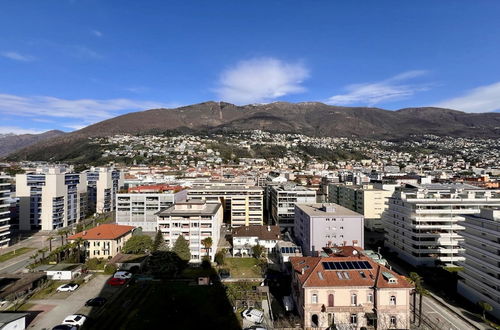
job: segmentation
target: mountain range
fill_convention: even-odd
[[[0,134],[0,158],[6,156],[11,153],[21,149],[46,140],[66,134],[67,133],[57,130],[51,130],[46,132],[38,134],[22,134],[18,135],[14,134]]]
[[[65,160],[70,153],[74,156],[89,137],[106,136],[118,134],[145,134],[175,130],[189,132],[212,131],[238,131],[259,129],[274,132],[298,133],[315,136],[397,139],[405,139],[412,135],[433,134],[443,136],[500,138],[500,113],[466,113],[454,110],[433,107],[407,108],[393,111],[376,108],[332,106],[317,102],[288,103],[280,102],[240,106],[222,102],[205,102],[173,109],[156,109],[126,114],[94,124],[74,132],[53,137],[28,146],[11,154],[8,159],[19,160]]]

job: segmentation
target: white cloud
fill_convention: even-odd
[[[102,37],[103,35],[103,33],[101,31],[97,30],[93,30],[91,31],[94,36],[98,37]]]
[[[17,52],[11,51],[3,51],[5,52],[0,52],[0,56],[13,60],[18,61],[27,62],[35,60],[35,57],[27,55],[24,55]]]
[[[14,126],[0,126],[0,134],[39,134],[44,132],[44,130],[32,129],[26,129]]]
[[[408,83],[407,81],[420,77],[426,74],[427,72],[423,70],[414,70],[412,71],[407,71],[387,79],[377,82],[354,84],[346,86],[345,89],[347,93],[333,96],[329,98],[326,102],[330,104],[339,105],[345,105],[356,104],[372,106],[384,101],[392,101],[404,99],[412,96],[417,92],[428,90],[430,85],[426,84],[422,84]]]
[[[166,107],[170,105],[149,101],[141,101],[121,98],[117,99],[98,100],[94,99],[82,99],[72,100],[46,96],[37,96],[25,97],[8,94],[0,94],[0,114],[12,115],[30,117],[45,120],[52,118],[67,119],[78,119],[82,121],[78,124],[84,126],[99,121],[111,118],[124,112]]]
[[[84,59],[90,58],[91,59],[100,59],[104,57],[99,53],[95,51],[94,50],[82,45],[73,45],[70,50],[73,56]]]
[[[440,102],[434,106],[459,110],[467,112],[480,113],[500,110],[500,82],[475,88],[466,92],[465,95]]]
[[[239,104],[265,102],[271,101],[288,94],[305,92],[305,88],[300,84],[310,75],[307,69],[302,63],[287,63],[274,58],[256,58],[249,60],[241,61],[235,66],[224,71],[221,75],[219,81],[219,85],[216,90],[218,97],[222,100]]]

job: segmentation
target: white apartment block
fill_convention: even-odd
[[[465,262],[459,263],[464,269],[458,273],[459,278],[457,290],[459,294],[463,296],[475,304],[481,301],[488,302],[493,308],[491,314],[500,320],[500,209],[482,209],[479,215],[465,215],[465,221],[461,223],[466,229],[461,233],[465,240],[461,245],[465,250]]]
[[[299,186],[290,182],[276,186],[270,187],[270,199],[271,217],[275,225],[279,225],[281,229],[287,229],[292,231],[294,227],[295,209],[295,204],[299,203],[304,204],[312,204],[316,203],[316,190],[308,189],[302,186]]]
[[[191,258],[190,262],[197,263],[201,262],[203,257],[208,254],[212,262],[217,249],[223,217],[223,211],[220,203],[207,203],[203,201],[189,201],[187,202],[180,202],[159,213],[157,219],[159,230],[162,232],[166,245],[172,249],[177,239],[181,235],[188,241],[191,252]],[[208,237],[212,237],[212,247],[207,251],[202,244],[202,240]]]
[[[144,232],[155,232],[158,230],[156,214],[160,211],[168,208],[174,204],[175,200],[175,193],[118,193],[116,196],[116,223],[120,225],[128,225],[130,226],[141,227]]]
[[[465,259],[463,255],[464,249],[458,245],[463,239],[461,234],[464,229],[463,223],[465,219],[463,215],[471,215],[480,213],[480,208],[488,206],[500,206],[500,190],[487,190],[464,184],[424,184],[422,185],[408,185],[397,189],[394,195],[389,198],[389,206],[383,218],[385,233],[385,244],[388,249],[397,253],[400,258],[415,266],[455,265]]]
[[[90,209],[98,213],[104,213],[114,211],[116,208],[116,195],[123,186],[124,184],[124,176],[123,172],[112,167],[92,167],[91,169],[85,172],[87,176],[88,194],[88,204]]]
[[[389,189],[385,189],[384,184],[381,188],[376,187],[372,184],[355,185],[349,184],[330,184],[328,190],[329,193],[328,198],[329,203],[335,203],[354,211],[364,215],[365,219],[365,227],[371,230],[382,230],[382,214],[387,208],[387,204],[388,198],[394,193],[394,185],[390,185]]]
[[[11,197],[11,188],[10,177],[0,173],[0,248],[7,247],[10,241],[10,205],[9,201]]]
[[[16,175],[16,195],[19,199],[19,226],[20,230],[52,230],[68,226],[76,223],[85,217],[87,197],[86,174],[72,173],[62,167],[39,168],[35,172]]]
[[[187,200],[198,201],[205,201],[208,203],[221,203],[223,208],[224,218],[225,222],[234,227],[253,225],[263,225],[263,190],[261,187],[238,184],[213,183],[208,185],[198,185],[188,189],[187,196]]]

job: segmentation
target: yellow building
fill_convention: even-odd
[[[103,224],[91,229],[80,232],[67,238],[69,241],[73,242],[79,238],[83,239],[85,242],[84,246],[86,251],[86,256],[89,258],[104,258],[113,257],[122,250],[123,246],[128,239],[132,237],[132,233],[135,228],[134,226],[128,226],[113,224]]]

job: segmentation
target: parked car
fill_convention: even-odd
[[[293,311],[294,307],[294,303],[292,297],[290,296],[284,296],[283,298],[284,310],[288,312]]]
[[[104,305],[106,303],[107,299],[102,297],[97,297],[89,300],[85,303],[85,306],[95,306],[99,307]]]
[[[222,269],[219,271],[219,275],[221,279],[226,279],[230,277],[230,271],[227,269]]]
[[[113,277],[107,281],[108,284],[114,286],[120,286],[126,283],[126,280],[121,278],[117,278]]]
[[[255,323],[262,323],[264,315],[264,313],[263,311],[252,308],[247,308],[249,309],[245,309],[242,313],[242,316],[246,319]]]
[[[78,314],[75,314],[67,316],[64,320],[63,319],[62,325],[69,325],[78,326],[78,327],[83,325],[87,318],[85,315]]]
[[[129,279],[132,278],[132,273],[125,271],[118,271],[112,276],[115,278],[125,279]]]
[[[60,324],[62,325],[58,325],[52,328],[52,330],[76,330],[79,328],[76,326],[72,325]]]
[[[68,283],[60,286],[55,290],[58,292],[71,292],[76,290],[79,286],[78,284],[74,283]]]

